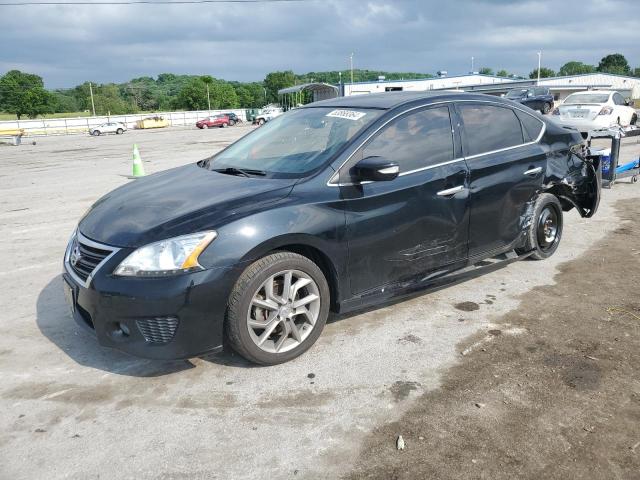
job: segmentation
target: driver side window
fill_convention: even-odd
[[[403,115],[393,120],[387,125],[364,147],[362,159],[374,155],[398,162],[400,169],[400,173],[409,172],[454,159],[454,150],[452,129],[449,109],[446,105],[441,107],[429,108]]]

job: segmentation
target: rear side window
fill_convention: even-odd
[[[430,108],[402,116],[390,122],[363,150],[363,158],[371,156],[380,156],[398,162],[401,173],[448,161],[453,159],[453,143],[451,121],[448,107]]]
[[[471,156],[520,145],[524,142],[521,124],[514,111],[510,108],[492,105],[460,103],[458,107],[462,117],[466,139],[467,155]]]
[[[525,142],[529,142],[537,140],[543,128],[543,122],[529,114],[515,109],[516,114],[520,120],[522,124]]]
[[[624,99],[619,93],[615,93],[613,96],[614,104],[619,105],[623,105],[625,104]]]
[[[542,95],[547,95],[548,92],[546,88],[538,87],[540,88],[534,88],[534,94],[539,96]]]

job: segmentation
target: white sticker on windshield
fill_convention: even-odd
[[[356,121],[360,119],[366,115],[366,112],[361,112],[349,110],[333,110],[325,116],[330,117],[342,118],[351,120]]]

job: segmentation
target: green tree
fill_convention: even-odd
[[[631,69],[625,57],[622,54],[616,53],[605,56],[602,58],[597,68],[597,71],[605,73],[610,73],[624,75],[628,75]]]
[[[39,115],[52,112],[54,104],[54,98],[45,88],[41,77],[37,75],[22,72],[18,70],[11,70],[0,78],[0,109],[14,114],[19,120],[24,114],[34,119]]]
[[[508,77],[509,75],[509,73],[504,69],[500,69],[496,74],[496,76],[501,77]]]
[[[494,72],[492,68],[488,67],[483,67],[479,70],[479,74],[486,75],[494,75]]]
[[[78,103],[76,99],[73,95],[68,92],[58,90],[53,92],[52,91],[53,99],[53,104],[52,108],[53,112],[76,112],[80,110]]]
[[[543,78],[553,77],[556,76],[556,72],[551,69],[545,67],[541,67],[540,70],[540,77]],[[531,79],[536,79],[538,76],[538,70],[537,68],[530,72],[529,77]]]
[[[272,72],[267,75],[264,80],[264,85],[267,90],[267,98],[269,102],[278,102],[278,90],[292,86],[296,84],[296,76],[291,70],[287,71]]]
[[[207,95],[207,83],[199,76],[188,81],[182,88],[174,100],[173,107],[178,109],[197,110],[205,110],[208,108]]]
[[[136,106],[122,97],[119,87],[115,84],[106,84],[97,86],[94,89],[94,101],[96,113],[98,115],[115,115],[131,113],[135,113],[137,110]]]
[[[592,73],[596,71],[596,67],[592,65],[584,64],[583,62],[575,61],[569,61],[563,65],[560,69],[558,73],[561,76],[567,76],[583,74]]]

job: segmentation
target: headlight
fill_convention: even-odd
[[[157,242],[138,248],[119,264],[113,274],[121,276],[162,276],[186,272],[202,268],[198,262],[198,257],[202,252],[217,236],[216,231],[207,231],[194,234],[186,235]]]

